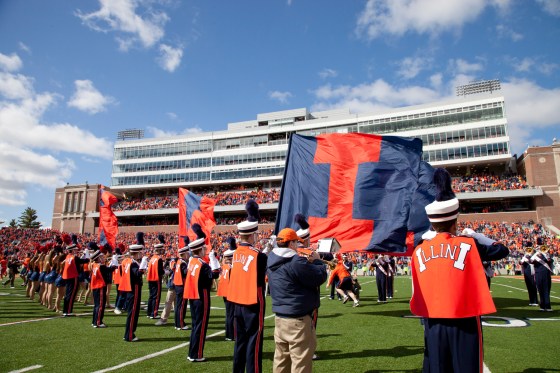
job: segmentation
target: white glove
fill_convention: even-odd
[[[469,228],[465,228],[462,233],[463,235],[474,238],[478,243],[485,245],[491,245],[496,242],[496,241],[480,233],[476,232]]]
[[[113,267],[117,267],[119,265],[118,260],[118,255],[113,255],[111,260],[110,262],[110,266]]]
[[[436,237],[437,233],[438,232],[431,230],[427,230],[429,231],[424,232],[421,237],[424,240],[430,240]]]
[[[220,264],[216,257],[215,253],[212,250],[209,254],[210,266],[213,271],[216,270],[220,269]]]
[[[139,267],[140,270],[146,270],[148,266],[148,257],[146,256],[145,255],[142,259],[142,260]]]
[[[83,259],[90,259],[90,251],[86,249],[84,252]]]

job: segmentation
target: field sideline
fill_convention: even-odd
[[[212,297],[212,308],[205,353],[208,362],[192,363],[186,360],[188,342],[190,331],[177,331],[170,325],[158,327],[141,312],[137,334],[141,341],[134,343],[125,343],[122,338],[126,316],[107,311],[104,321],[109,327],[105,329],[91,328],[91,306],[77,305],[74,311],[81,316],[64,319],[25,298],[24,288],[20,286],[21,280],[16,279],[16,289],[0,288],[0,372],[22,371],[39,372],[93,372],[97,371],[146,372],[150,371],[167,372],[185,371],[194,372],[229,372],[232,367],[233,342],[225,341],[223,328],[224,314],[223,301],[218,297]],[[318,354],[322,358],[314,363],[314,372],[420,372],[423,353],[423,333],[418,319],[405,317],[410,315],[408,304],[411,292],[410,276],[402,276],[395,279],[396,296],[386,304],[377,304],[377,293],[373,277],[359,277],[362,287],[360,308],[352,308],[351,304],[327,299],[327,289],[322,289],[322,305],[319,312],[318,333]],[[492,280],[492,292],[498,311],[493,317],[510,318],[509,325],[525,325],[518,327],[505,327],[508,322],[502,319],[487,319],[493,326],[484,326],[485,363],[491,372],[560,372],[560,356],[556,339],[560,332],[560,282],[552,281],[552,312],[539,312],[537,307],[529,307],[523,279],[501,275]],[[263,371],[271,372],[274,349],[273,332],[274,321],[270,306],[271,300],[267,297],[263,359]],[[144,286],[142,299],[147,300],[147,286]]]

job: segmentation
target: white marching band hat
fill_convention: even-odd
[[[430,222],[443,222],[456,219],[459,214],[459,202],[454,193],[451,186],[451,178],[447,170],[441,168],[437,168],[434,173],[433,179],[436,189],[436,196],[435,201],[425,207],[426,213]]]

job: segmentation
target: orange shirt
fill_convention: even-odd
[[[65,259],[65,263],[62,275],[62,278],[66,280],[67,279],[73,279],[77,277],[78,277],[78,273],[75,260],[75,256],[72,254],[68,254]]]
[[[217,292],[217,296],[221,296],[227,298],[228,294],[230,275],[231,265],[229,264],[222,264],[218,285]]]
[[[173,284],[177,286],[183,286],[183,278],[181,270],[181,264],[185,263],[186,262],[182,259],[178,259],[178,260],[175,264],[174,275]]]
[[[435,238],[425,241],[416,248],[412,256],[412,269],[413,291],[410,307],[412,313],[419,316],[433,318],[466,318],[496,312],[495,307],[487,283],[482,263],[475,242],[473,238],[461,236],[457,237],[447,233],[439,233]]]
[[[258,300],[257,295],[257,257],[260,251],[250,246],[240,245],[234,252],[230,277],[230,286],[228,292],[228,300],[235,303],[243,305],[250,305],[257,304]]]
[[[150,281],[160,281],[158,270],[159,269],[158,267],[159,261],[162,258],[158,255],[154,255],[149,261],[147,271],[147,280]]]
[[[121,275],[120,280],[119,291],[123,291],[128,292],[132,291],[131,283],[130,278],[130,268],[132,263],[132,259],[130,258],[126,258],[122,261],[120,269],[121,270],[120,277]]]
[[[187,274],[185,280],[185,285],[183,295],[183,299],[200,299],[198,288],[198,282],[202,266],[204,263],[202,259],[197,257],[191,257],[189,260]]]
[[[101,272],[99,263],[93,263],[91,266],[91,289],[97,289],[102,288],[106,285]]]
[[[343,262],[338,262],[336,266],[331,272],[328,282],[327,286],[329,286],[332,282],[334,280],[335,276],[339,276],[338,277],[341,282],[342,280],[343,279],[347,277],[350,277],[350,274],[344,265]]]

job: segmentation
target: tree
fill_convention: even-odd
[[[28,228],[37,229],[41,227],[41,223],[37,221],[37,215],[36,210],[32,209],[31,207],[27,207],[22,214],[19,219],[19,227],[22,228]]]
[[[10,224],[9,222],[9,227],[13,228],[17,228],[17,223],[15,219],[11,219]]]

